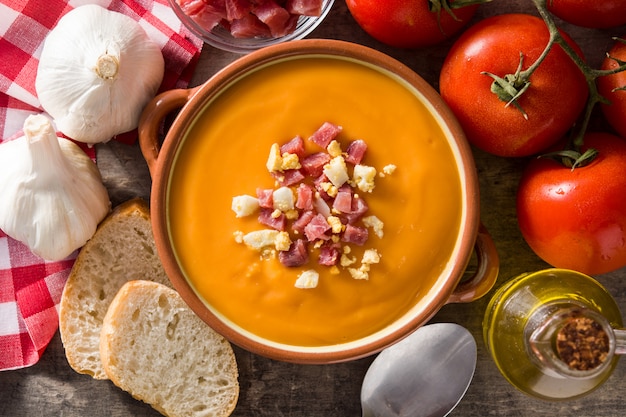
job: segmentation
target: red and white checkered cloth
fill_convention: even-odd
[[[123,13],[137,20],[152,39],[161,46],[165,60],[165,75],[160,91],[187,87],[201,51],[203,43],[183,27],[166,0],[0,0],[0,142],[19,136],[25,119],[29,114],[42,113],[34,86],[38,60],[45,37],[63,15],[74,8],[84,4],[98,4],[109,9]],[[35,364],[38,360],[58,328],[58,315],[57,310],[62,291],[77,253],[60,262],[47,262],[36,256],[24,245],[10,238],[0,231],[0,370],[17,369]],[[115,138],[131,144],[137,138],[135,133]],[[95,157],[93,149],[87,150],[91,157]]]

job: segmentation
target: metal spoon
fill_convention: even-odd
[[[456,324],[448,323],[438,323],[421,327],[412,334],[396,344],[382,351],[370,366],[365,376],[361,391],[362,417],[440,417],[448,415],[461,400],[468,388],[474,374],[477,357],[477,348],[475,340],[468,330]]]

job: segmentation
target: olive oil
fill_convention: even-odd
[[[574,271],[559,269],[549,269],[542,271],[520,275],[499,288],[489,303],[483,322],[483,332],[486,345],[501,373],[514,386],[526,394],[547,400],[565,400],[585,395],[605,382],[615,367],[619,357],[615,355],[615,337],[613,329],[622,327],[622,317],[614,299],[595,279]],[[591,321],[604,324],[611,343],[609,352],[602,366],[588,371],[575,370],[559,359],[556,350],[556,335],[573,315],[582,315]]]

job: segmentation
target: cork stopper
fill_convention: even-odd
[[[601,324],[592,318],[581,316],[575,316],[570,318],[567,322],[558,332],[556,336],[556,349],[559,359],[565,363],[570,369],[582,371],[593,370],[605,362],[608,356],[610,348],[610,344],[609,337],[604,330]]]

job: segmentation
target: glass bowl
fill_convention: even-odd
[[[282,43],[288,41],[302,39],[313,31],[324,19],[328,14],[334,4],[334,0],[324,0],[321,11],[320,16],[301,16],[298,20],[295,30],[291,33],[280,37],[265,37],[237,38],[233,37],[229,31],[221,25],[218,25],[210,31],[202,27],[193,19],[183,12],[176,0],[168,0],[172,9],[180,20],[190,31],[201,39],[206,43],[216,48],[227,51],[236,53],[245,54],[264,47]]]

